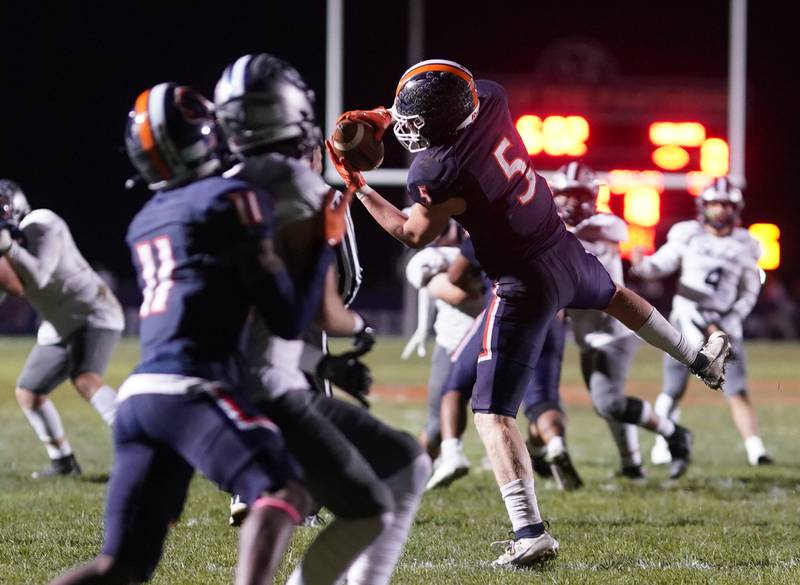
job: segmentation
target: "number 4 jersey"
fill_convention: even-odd
[[[417,155],[411,165],[407,179],[409,196],[416,202],[426,206],[440,204],[450,198],[458,197],[466,201],[467,210],[455,219],[467,229],[473,241],[478,260],[489,277],[496,279],[503,275],[517,275],[524,278],[526,262],[561,241],[567,233],[557,214],[550,190],[544,178],[534,172],[526,148],[513,123],[503,87],[493,82],[479,79],[476,83],[480,104],[479,114],[473,123],[454,137],[451,143],[432,147]]]
[[[702,223],[695,220],[676,223],[670,230],[665,244],[632,271],[636,275],[645,278],[659,278],[681,271],[670,319],[686,334],[694,336],[710,322],[715,322],[733,338],[742,338],[742,321],[751,312],[761,288],[757,264],[760,253],[760,245],[744,228],[735,228],[729,236],[718,236],[708,232]]]

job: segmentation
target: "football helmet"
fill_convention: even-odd
[[[420,62],[408,69],[401,78],[397,86],[395,98],[391,111],[395,123],[393,129],[396,138],[410,152],[419,152],[433,145],[442,144],[474,121],[479,111],[479,101],[474,79],[470,71],[461,65],[452,61],[437,59]]]
[[[717,229],[724,229],[737,224],[744,205],[742,191],[731,183],[728,177],[718,177],[704,189],[696,201],[699,221]],[[711,207],[710,203],[721,203],[724,205]]]
[[[322,134],[316,122],[314,111],[315,95],[295,68],[288,63],[270,54],[261,53],[242,56],[226,68],[216,86],[214,98],[217,118],[231,151],[235,153],[246,153],[255,150],[271,150],[278,143],[294,146],[294,154],[310,158],[314,148],[322,144]]]
[[[596,213],[596,204],[600,185],[595,173],[592,169],[580,161],[573,161],[559,168],[553,175],[549,183],[551,187],[558,213],[562,220],[569,225],[575,226],[587,218]]]
[[[202,94],[189,87],[170,82],[158,84],[142,92],[137,98],[133,108],[129,113],[125,133],[126,150],[133,165],[151,190],[174,188],[191,180],[208,176],[218,171],[222,165],[212,105]]]
[[[13,181],[6,179],[0,179],[0,222],[5,222],[18,226],[20,221],[30,212],[30,206],[26,197],[19,185]]]

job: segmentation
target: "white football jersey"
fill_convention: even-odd
[[[578,238],[585,249],[596,256],[604,266],[615,283],[623,284],[623,271],[619,244],[628,238],[627,225],[624,220],[613,214],[599,213],[589,217],[570,230]],[[571,322],[576,343],[583,348],[599,348],[613,341],[632,335],[633,332],[614,318],[601,311],[591,310],[568,309],[567,314]]]
[[[121,306],[112,292],[100,277],[93,270],[77,248],[67,224],[55,213],[46,209],[37,209],[26,215],[18,226],[25,236],[25,246],[13,246],[9,254],[19,276],[25,287],[25,296],[42,319],[38,334],[38,343],[43,345],[56,344],[81,327],[89,326],[120,331],[124,328],[124,318]]]
[[[737,339],[742,337],[742,321],[750,312],[755,304],[760,288],[760,281],[757,263],[761,252],[759,243],[743,228],[735,228],[729,236],[717,236],[707,231],[701,221],[691,220],[675,224],[670,230],[665,244],[635,268],[635,273],[644,278],[660,278],[680,271],[678,286],[673,302],[671,321],[695,341],[703,341],[702,329],[710,322],[717,322],[728,335]]]

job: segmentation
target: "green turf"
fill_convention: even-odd
[[[797,423],[800,388],[800,345],[750,344],[749,349],[752,378],[765,441],[778,462],[774,467],[755,469],[745,464],[744,450],[733,427],[723,399],[693,384],[683,419],[696,433],[696,461],[685,478],[668,483],[664,469],[647,466],[651,479],[644,485],[632,485],[609,478],[617,463],[605,424],[586,406],[568,406],[570,449],[588,487],[577,493],[561,494],[547,481],[536,482],[542,511],[561,544],[560,558],[541,570],[516,572],[491,570],[489,542],[506,538],[508,520],[491,475],[481,467],[481,451],[472,428],[465,440],[474,467],[469,475],[446,490],[427,493],[393,582],[406,584],[625,583],[800,583],[800,427]],[[86,474],[84,478],[45,482],[30,481],[30,473],[46,462],[45,454],[15,403],[12,388],[32,340],[0,338],[0,446],[0,584],[44,583],[70,566],[93,557],[101,545],[103,497],[112,456],[108,430],[71,388],[62,386],[54,395],[70,438]],[[180,524],[173,531],[153,584],[231,583],[237,531],[227,528],[227,497],[208,482],[197,478]],[[399,361],[402,340],[381,340],[371,358],[377,383],[403,397],[402,386],[423,384],[427,364],[421,360]],[[412,400],[389,400],[386,393],[373,401],[375,413],[414,433],[424,424],[424,405]],[[630,387],[652,398],[660,375],[660,361],[654,352],[642,349],[638,356]],[[117,352],[107,380],[117,386],[136,361],[136,344],[126,340]],[[300,529],[279,576],[281,583],[317,529]],[[575,387],[579,382],[573,347],[567,353],[564,386]],[[650,436],[640,433],[645,454],[653,443]]]

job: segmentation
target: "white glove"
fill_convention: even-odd
[[[430,322],[430,297],[426,289],[423,288],[418,290],[418,323],[417,328],[402,351],[400,359],[407,360],[415,349],[419,357],[426,357],[426,344]]]
[[[13,240],[12,239],[10,230],[7,228],[2,228],[0,231],[0,257],[7,253],[11,246]]]

